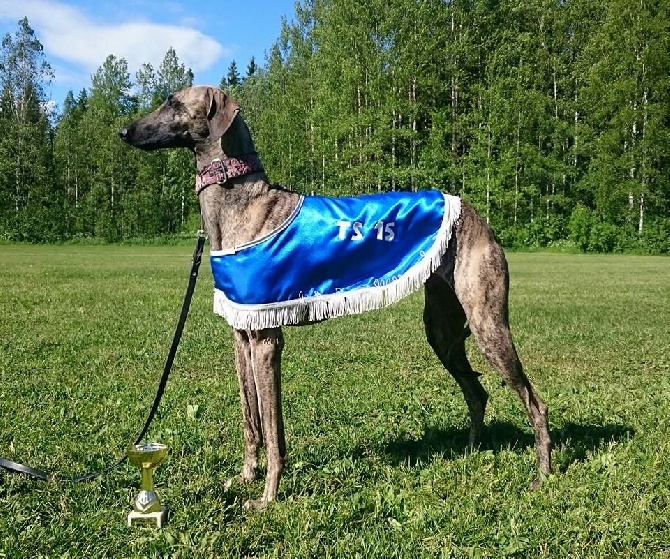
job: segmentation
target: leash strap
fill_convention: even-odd
[[[148,430],[160,404],[174,360],[188,314],[195,287],[202,256],[205,241],[205,237],[201,230],[199,233],[193,257],[189,280],[177,325],[152,407],[143,427],[135,439],[135,445],[140,442]],[[108,473],[116,468],[127,459],[125,455],[104,469],[94,472],[72,477],[65,477],[45,472],[37,468],[17,463],[0,457],[0,467],[12,473],[20,473],[43,481],[52,480],[62,482],[82,482],[94,479]]]

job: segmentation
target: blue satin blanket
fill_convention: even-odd
[[[385,306],[418,289],[438,265],[446,249],[453,225],[460,214],[460,199],[437,191],[425,191],[417,193],[394,192],[385,194],[332,198],[317,196],[302,197],[293,214],[279,227],[264,238],[230,250],[212,251],[210,257],[215,286],[215,312],[225,317],[232,326],[241,329],[257,329],[310,322]]]

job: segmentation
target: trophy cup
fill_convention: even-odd
[[[141,469],[141,489],[134,502],[134,509],[128,515],[127,523],[130,527],[134,519],[146,519],[155,520],[158,528],[162,528],[167,516],[167,509],[161,505],[153,485],[153,471],[167,454],[167,446],[163,444],[153,443],[133,444],[129,445],[127,452],[130,462]]]

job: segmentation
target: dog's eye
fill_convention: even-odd
[[[169,94],[166,100],[166,104],[168,105],[172,104],[172,103],[174,99],[174,95],[173,94]]]

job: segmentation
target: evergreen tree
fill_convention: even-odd
[[[225,86],[230,87],[228,88],[233,88],[237,86],[241,83],[239,72],[235,60],[230,63],[225,79]]]
[[[256,74],[258,70],[256,62],[254,57],[252,56],[248,65],[247,68],[246,76],[245,81],[250,78],[254,77]]]

